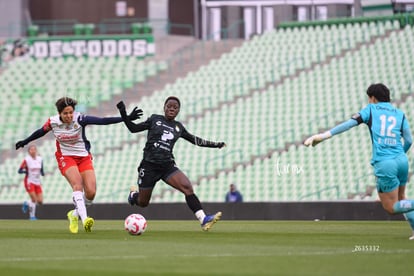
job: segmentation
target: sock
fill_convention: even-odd
[[[78,212],[75,206],[75,209],[73,211],[73,216],[79,217],[79,216]]]
[[[401,200],[397,202],[393,205],[394,214],[395,213],[405,213],[414,210],[414,200]]]
[[[200,221],[201,225],[203,223],[204,219],[206,216],[205,212],[202,210],[200,210],[195,213],[196,218]]]
[[[404,215],[410,225],[412,230],[414,231],[414,211],[411,211],[404,214]]]
[[[195,194],[192,194],[185,197],[187,205],[193,212],[197,218],[200,222],[201,224],[203,221],[205,216],[206,216],[203,210],[200,202],[198,198]]]
[[[87,217],[87,213],[85,204],[83,196],[83,193],[80,191],[74,191],[73,194],[73,200],[75,207],[76,210],[82,221],[83,222]]]
[[[29,209],[29,213],[30,217],[35,217],[36,205],[36,203],[31,201],[28,202]]]

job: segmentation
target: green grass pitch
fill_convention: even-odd
[[[414,269],[414,241],[407,240],[411,233],[407,223],[403,221],[236,221],[219,221],[210,232],[203,232],[196,221],[148,221],[148,229],[142,236],[130,236],[123,228],[123,221],[115,220],[97,220],[92,233],[80,231],[77,235],[69,233],[67,221],[59,220],[40,220],[36,221],[10,220],[0,220],[0,275],[161,275],[377,275],[410,275]]]

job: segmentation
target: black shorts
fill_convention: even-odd
[[[173,174],[179,169],[174,162],[170,162],[162,164],[158,164],[149,162],[144,160],[142,160],[138,168],[138,178],[137,183],[140,189],[145,189],[154,188],[155,184],[161,179],[165,181]]]

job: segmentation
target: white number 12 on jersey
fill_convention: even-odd
[[[393,133],[392,132],[393,129],[396,125],[397,121],[395,117],[393,116],[389,116],[388,119],[386,115],[382,115],[380,116],[381,124],[380,135],[382,136],[395,137],[397,136]],[[386,126],[387,122],[391,123],[390,124],[386,129]],[[387,130],[387,132],[385,135],[385,130]]]

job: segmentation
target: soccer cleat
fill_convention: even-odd
[[[84,226],[85,232],[91,232],[91,230],[94,224],[94,219],[90,217],[87,217],[84,222]]]
[[[78,217],[73,215],[74,210],[72,210],[67,213],[67,215],[68,219],[70,224],[69,223],[69,228],[70,232],[75,234],[78,233]]]
[[[207,215],[204,219],[202,224],[201,225],[202,229],[205,231],[207,231],[221,218],[222,214],[221,212],[217,212],[216,214],[212,215]]]
[[[28,213],[27,212],[29,208],[27,201],[24,201],[22,208],[22,212],[24,213]]]
[[[136,202],[138,196],[138,192],[136,187],[131,185],[130,190],[128,197],[128,203],[132,206],[137,204],[137,200]]]
[[[33,221],[38,219],[34,216],[32,217],[30,217],[29,220]]]
[[[409,237],[409,240],[414,240],[414,233],[413,236]]]

